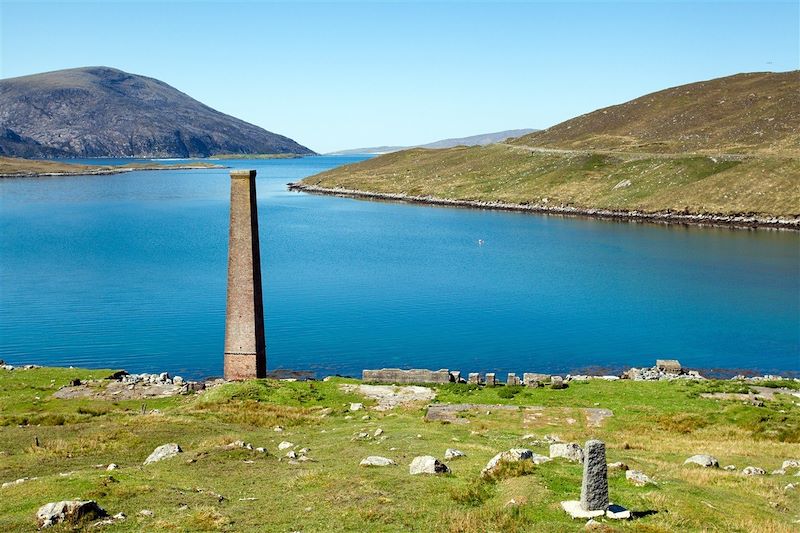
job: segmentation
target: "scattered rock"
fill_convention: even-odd
[[[608,470],[616,470],[625,471],[629,470],[629,466],[626,463],[622,462],[616,462],[612,463],[609,463],[607,466]]]
[[[373,436],[376,437],[377,437],[383,434],[383,429],[379,428],[378,428],[374,431]]]
[[[723,469],[727,471],[732,471],[736,470],[736,466],[731,464],[732,465],[726,465]]]
[[[160,461],[174,456],[182,452],[182,450],[177,443],[169,443],[157,447],[147,458],[144,463],[145,465]]]
[[[286,457],[290,459],[295,459],[298,457],[295,451],[291,450],[288,453],[287,451]]]
[[[507,451],[501,452],[496,455],[488,462],[486,466],[481,472],[481,477],[489,477],[495,473],[503,462],[517,462],[529,460],[535,464],[539,464],[552,460],[548,457],[536,454],[532,450],[520,448],[515,448]]]
[[[800,460],[794,459],[796,460],[787,460],[782,463],[781,469],[783,470],[787,470],[793,468],[800,468]]]
[[[784,492],[796,490],[796,485],[793,483],[789,483],[783,488]]]
[[[448,448],[445,452],[444,456],[446,460],[451,460],[460,457],[464,457],[467,455],[458,449]]]
[[[568,386],[561,376],[552,376],[551,379],[551,388],[554,389],[564,389]]]
[[[110,463],[106,468],[107,471],[112,471],[117,469],[118,467],[118,465],[114,463]]]
[[[684,461],[684,465],[689,464],[695,464],[707,468],[711,467],[715,468],[719,468],[719,464],[718,460],[714,457],[709,455],[703,454],[697,454],[699,455],[694,455],[688,458]]]
[[[13,481],[3,483],[1,488],[5,488],[21,484],[27,481],[39,479],[35,477],[31,478],[27,477],[23,477]]]
[[[262,447],[258,447],[254,449],[256,450],[255,451],[259,453],[266,453],[266,448]]]
[[[626,479],[632,483],[637,486],[644,486],[648,484],[655,484],[647,475],[640,471],[634,470],[627,470],[626,473]]]
[[[37,523],[40,528],[45,528],[64,522],[75,524],[84,519],[93,519],[105,517],[108,513],[92,500],[87,501],[73,500],[67,501],[53,502],[40,507],[36,514]]]
[[[773,470],[771,473],[771,475],[786,475],[786,471],[782,469],[776,469],[778,470]]]
[[[397,464],[392,460],[384,457],[378,456],[368,456],[360,462],[360,466],[373,467],[383,467]]]
[[[449,473],[450,469],[443,463],[434,457],[429,455],[425,456],[419,456],[414,458],[411,463],[409,471],[410,475],[425,474],[436,474]]]
[[[154,516],[154,512],[152,510],[146,509],[142,509],[138,514],[142,516],[152,517]]]
[[[277,445],[279,450],[284,450],[296,446],[292,443],[287,441],[283,441]]]
[[[563,458],[577,462],[583,462],[584,454],[582,447],[576,443],[556,443],[550,445],[550,458]]]
[[[351,403],[349,409],[351,412],[362,410],[364,407],[362,403]]]
[[[752,466],[748,466],[742,470],[741,474],[745,476],[750,476],[763,475],[767,474],[765,470],[761,468]]]
[[[632,184],[631,180],[627,179],[624,179],[616,184],[613,188],[614,190],[626,188],[630,187]]]
[[[285,429],[281,426],[276,426],[272,429],[276,432],[283,432],[284,430]]]

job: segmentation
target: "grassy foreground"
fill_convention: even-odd
[[[496,452],[527,444],[522,435],[558,434],[563,440],[582,442],[593,436],[607,441],[609,461],[623,461],[653,478],[658,484],[635,488],[620,472],[610,473],[611,500],[634,510],[656,513],[623,523],[607,522],[607,531],[664,532],[668,531],[797,532],[800,515],[800,490],[784,491],[784,485],[800,480],[792,474],[743,477],[739,470],[751,464],[771,471],[800,454],[800,408],[795,397],[779,395],[763,407],[699,398],[700,392],[736,390],[742,386],[727,382],[687,383],[590,381],[561,390],[506,387],[479,389],[464,384],[437,387],[437,402],[544,406],[540,416],[524,416],[523,412],[483,409],[467,414],[468,424],[424,422],[424,405],[378,412],[360,394],[344,392],[339,385],[356,381],[336,378],[325,382],[283,382],[264,380],[224,385],[196,394],[155,400],[122,402],[54,399],[51,394],[74,378],[101,378],[110,371],[44,368],[0,372],[0,482],[27,476],[39,478],[0,489],[0,530],[9,531],[33,530],[36,509],[47,502],[76,498],[94,499],[111,514],[124,512],[129,518],[101,529],[109,531],[424,531],[436,532],[539,531],[582,531],[583,521],[570,521],[558,501],[578,498],[582,466],[558,460],[527,469],[511,469],[499,480],[481,481],[479,471]],[[449,446],[462,450],[468,456],[448,462],[453,473],[439,477],[409,476],[408,466],[414,456],[429,454],[441,459]],[[738,471],[683,467],[684,458],[697,453],[715,454],[722,465],[736,464]],[[141,463],[156,446],[176,441],[186,453],[146,467]],[[285,440],[307,448],[314,461],[290,465],[276,445]],[[609,407],[615,413],[598,428],[588,427],[578,407]],[[393,458],[399,465],[383,468],[358,467],[359,461],[370,454]],[[267,454],[223,445],[239,439],[267,448]],[[366,411],[347,412],[351,401],[365,402]],[[117,463],[120,469],[106,472],[104,465]],[[153,511],[153,517],[138,514],[144,508]],[[372,437],[379,427],[386,439]],[[534,451],[546,454],[544,446],[533,446]],[[356,438],[359,432],[369,433],[369,438]]]

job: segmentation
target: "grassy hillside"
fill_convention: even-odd
[[[33,530],[35,509],[47,502],[73,498],[94,499],[112,515],[123,511],[129,518],[104,527],[102,531],[255,531],[464,532],[583,531],[583,521],[573,521],[559,508],[559,501],[579,497],[582,465],[559,460],[533,467],[506,469],[496,480],[481,480],[480,471],[498,451],[522,446],[547,455],[547,448],[522,437],[556,434],[566,441],[582,442],[593,436],[607,441],[609,461],[622,461],[650,476],[657,484],[634,487],[619,470],[610,473],[611,500],[638,512],[654,512],[628,522],[608,522],[605,531],[775,533],[795,531],[800,517],[800,490],[783,490],[798,479],[791,470],[784,475],[742,476],[741,469],[751,464],[771,471],[799,454],[800,411],[793,396],[777,395],[762,407],[698,397],[703,391],[741,391],[743,385],[727,382],[575,382],[564,390],[452,385],[436,387],[437,402],[542,406],[535,417],[522,410],[505,411],[486,406],[465,414],[467,423],[426,422],[424,404],[377,412],[372,401],[340,387],[354,380],[335,379],[324,382],[282,382],[262,380],[222,385],[202,393],[161,399],[117,401],[55,399],[50,395],[73,378],[101,378],[110,372],[43,368],[0,372],[0,482],[26,477],[38,478],[0,489],[0,527],[6,531]],[[414,456],[430,454],[442,459],[446,448],[459,448],[467,457],[447,461],[453,473],[438,477],[409,476],[408,466]],[[716,455],[722,465],[736,464],[737,471],[683,466],[684,459],[698,452]],[[174,458],[143,467],[142,462],[155,447],[176,441],[185,452]],[[277,446],[283,440],[308,449],[312,461],[291,464]],[[600,406],[615,413],[599,427],[590,427],[580,408]],[[369,455],[388,456],[399,465],[383,468],[360,468],[359,461]],[[267,449],[267,453],[227,445],[238,439]],[[364,402],[366,411],[347,412],[352,401]],[[120,465],[116,471],[105,471],[109,463]]]
[[[646,95],[626,103],[601,109],[564,122],[548,129],[513,140],[514,144],[569,149],[606,149],[656,152],[757,153],[781,153],[800,157],[800,71],[779,73],[747,73],[685,85]]]
[[[341,167],[304,179],[303,183],[324,187],[458,199],[539,205],[543,207],[566,205],[585,208],[655,211],[671,210],[698,213],[758,213],[767,215],[800,216],[800,159],[781,157],[763,157],[732,160],[696,155],[677,157],[660,157],[587,152],[575,153],[545,153],[508,145],[493,145],[486,147],[456,148],[444,150],[408,150]]]
[[[751,213],[763,216],[800,217],[800,71],[744,74],[669,89],[579,117],[542,131],[488,147],[454,148],[434,151],[412,150],[389,154],[308,177],[301,183],[323,187],[472,201],[504,202],[548,208],[566,206],[582,209],[634,210],[652,212],[670,211],[725,215]]]

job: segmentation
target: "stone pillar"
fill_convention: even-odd
[[[224,378],[230,380],[266,377],[266,355],[257,209],[255,170],[235,170],[230,172],[231,190],[226,321],[224,356]]]
[[[580,506],[584,511],[605,511],[609,505],[609,500],[605,446],[604,442],[597,440],[588,440],[584,449],[584,467],[581,491]]]
[[[496,384],[496,374],[494,373],[487,373],[485,377],[485,382],[486,386],[495,386]]]

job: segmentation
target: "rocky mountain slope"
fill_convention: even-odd
[[[218,154],[286,153],[313,154],[311,150],[290,139],[214,110],[161,81],[107,67],[84,67],[0,80],[0,155],[34,158],[67,157],[203,157]]]

